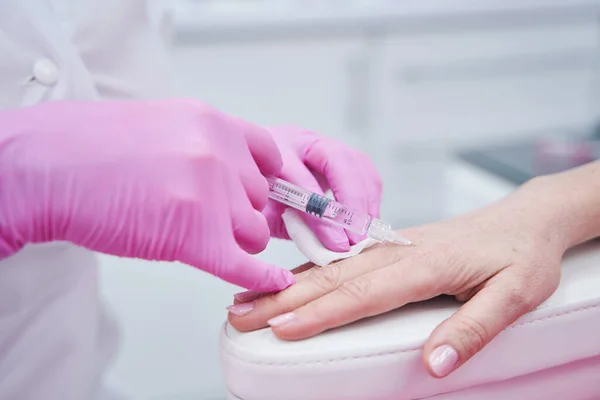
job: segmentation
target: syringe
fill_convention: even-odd
[[[366,213],[348,207],[322,195],[304,189],[276,177],[267,177],[270,190],[269,198],[303,212],[310,214],[330,223],[340,226],[345,229],[370,238],[379,242],[388,241],[399,244],[410,245],[410,241],[392,229],[391,225]]]

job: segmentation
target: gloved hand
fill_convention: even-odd
[[[268,183],[262,174],[279,174],[282,166],[281,156],[268,131],[223,114],[191,99],[146,102],[55,102],[14,110],[0,110],[0,259],[9,256],[27,244],[54,241],[68,241],[92,250],[119,256],[187,263],[247,289],[259,291],[275,291],[285,288],[294,282],[291,272],[258,260],[247,254],[263,251],[270,237],[267,221],[261,212],[268,200]]]
[[[321,136],[309,131],[293,127],[278,127],[269,129],[281,152],[283,159],[283,168],[279,177],[303,188],[321,194],[330,187],[336,200],[350,207],[367,212],[374,217],[379,217],[382,192],[381,178],[372,162],[366,155],[347,146],[338,140]],[[348,251],[351,245],[361,241],[364,237],[319,220],[313,216],[304,213],[303,218],[324,245],[330,250],[339,252]],[[286,207],[270,200],[263,212],[268,219],[272,237],[289,239],[281,216]],[[319,181],[323,182],[323,188]]]

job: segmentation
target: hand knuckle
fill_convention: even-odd
[[[371,290],[371,280],[367,278],[361,277],[346,282],[341,285],[339,289],[340,292],[347,297],[362,302],[369,298]]]
[[[199,115],[203,115],[208,113],[212,108],[196,99],[184,98],[180,99],[177,99],[170,104],[173,106],[185,115],[195,117]]]
[[[558,288],[560,284],[562,273],[562,269],[559,264],[558,266],[553,266],[548,268],[551,272],[545,275],[546,279],[544,283],[545,283],[547,288],[549,292],[548,295],[554,293]]]
[[[222,173],[226,169],[226,165],[219,155],[213,153],[209,153],[200,150],[190,155],[193,163],[196,170],[201,173],[205,172],[214,173]]]
[[[323,292],[327,293],[339,287],[341,283],[341,269],[338,265],[334,264],[322,268],[316,269],[312,269],[308,279]]]
[[[217,109],[207,104],[200,103],[198,104],[191,105],[191,110],[194,114],[199,127],[203,130],[205,135],[211,133],[221,135],[226,131],[229,139],[233,134],[237,133],[233,130],[227,128],[227,119],[223,113]]]
[[[457,325],[457,331],[458,337],[462,344],[465,350],[469,354],[474,354],[483,348],[489,342],[489,333],[487,328],[477,320],[467,316],[463,316],[459,321]]]
[[[213,113],[216,109],[213,107],[197,99],[186,99],[186,103],[185,104],[189,106],[194,112],[203,114],[206,113]]]
[[[527,288],[526,285],[518,285],[518,286],[507,291],[506,295],[506,303],[520,315],[522,315],[528,312],[537,305],[535,302],[535,297],[532,293],[532,288]]]

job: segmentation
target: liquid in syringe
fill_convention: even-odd
[[[392,229],[390,224],[361,211],[350,208],[327,197],[304,189],[278,178],[267,176],[270,192],[269,198],[303,212],[310,214],[328,222],[358,234],[364,235],[379,242],[388,241],[399,244],[410,245],[410,241]]]

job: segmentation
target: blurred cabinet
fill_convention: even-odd
[[[382,39],[380,47],[380,61],[374,74],[376,93],[373,119],[378,137],[376,153],[381,160],[380,165],[386,187],[383,213],[400,225],[408,225],[443,218],[443,204],[446,191],[444,170],[447,166],[451,153],[456,147],[521,137],[550,129],[586,125],[596,116],[593,91],[598,53],[598,31],[595,16],[591,15],[578,21],[512,26],[508,28],[471,28],[467,25],[456,31],[388,36]]]
[[[386,142],[419,142],[437,140],[473,138],[580,123],[590,120],[589,100],[597,52],[597,22],[591,17],[578,24],[559,26],[520,26],[502,29],[476,30],[390,37],[384,39],[380,66],[382,123]]]
[[[307,39],[229,42],[198,46],[178,46],[173,49],[174,66],[181,94],[199,98],[228,112],[262,125],[294,124],[299,125],[342,140],[354,146],[362,147],[362,140],[368,129],[367,123],[369,107],[367,80],[369,65],[366,55],[368,47],[363,38],[323,39]]]

